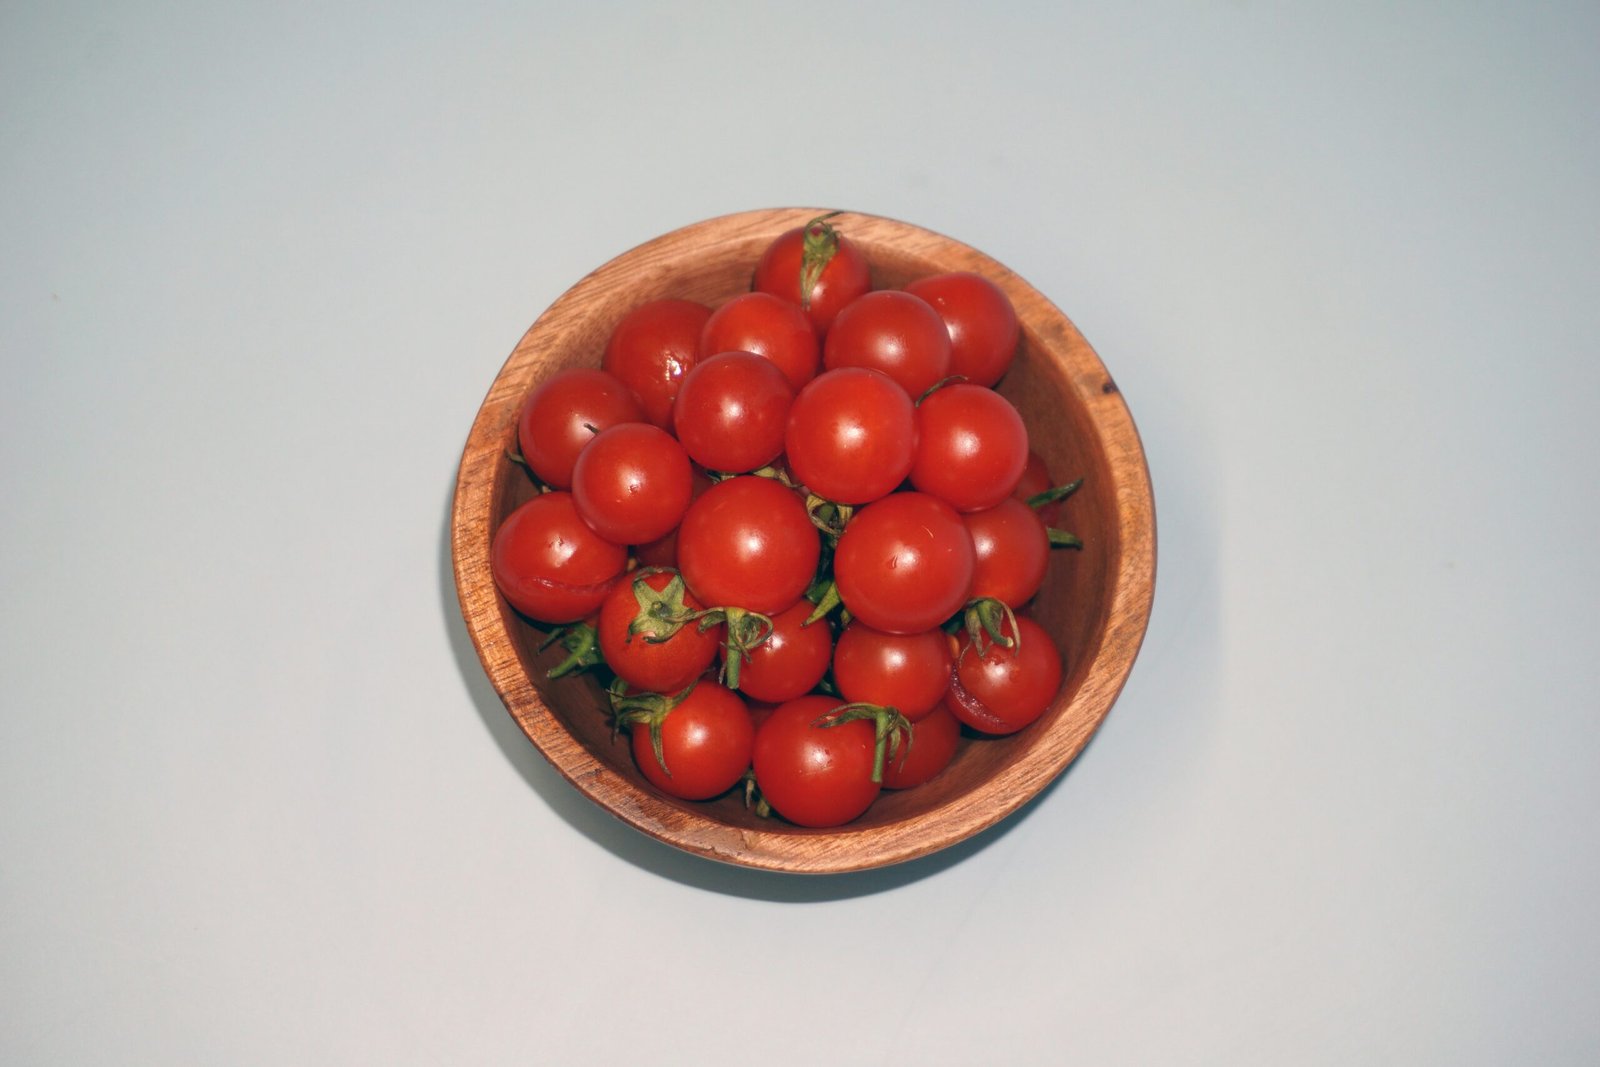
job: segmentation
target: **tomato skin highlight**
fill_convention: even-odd
[[[931,713],[942,702],[949,687],[954,662],[950,638],[939,628],[911,634],[892,634],[877,630],[856,618],[840,634],[833,651],[833,672],[835,684],[845,701],[892,706],[914,723]]]
[[[918,438],[909,479],[916,488],[944,500],[959,511],[973,511],[993,507],[1011,495],[1026,469],[1029,451],[1027,429],[1015,407],[999,394],[983,386],[955,382],[931,392],[917,407]]]
[[[779,235],[764,251],[755,268],[753,279],[754,289],[777,297],[797,306],[803,306],[819,337],[824,337],[841,309],[872,288],[868,261],[859,246],[834,229],[835,251],[813,285],[808,300],[802,298],[801,283],[805,239],[808,229],[822,227],[819,222],[810,226],[794,228]]]
[[[724,629],[719,625],[701,631],[695,621],[685,624],[665,640],[650,640],[667,632],[666,627],[629,634],[629,628],[640,611],[633,584],[640,580],[658,592],[667,588],[673,577],[670,573],[659,572],[641,577],[626,576],[615,584],[601,606],[597,630],[602,657],[614,673],[635,689],[658,693],[671,693],[682,689],[704,673],[716,657]],[[699,610],[704,606],[686,593],[683,604],[690,612]]]
[[[844,367],[863,367],[878,370],[893,379],[913,401],[950,373],[950,339],[944,323],[926,302],[902,290],[877,290],[866,294],[842,309],[827,336],[823,352],[824,367],[830,371]]]
[[[679,524],[692,496],[692,470],[687,454],[675,438],[654,425],[643,422],[623,424],[600,432],[579,455],[573,471],[572,497],[583,519],[604,538],[618,544],[647,543],[664,536]]]
[[[715,484],[690,505],[679,528],[678,557],[680,570],[692,594],[711,607],[735,606],[769,615],[783,611],[798,601],[813,579],[821,551],[820,537],[797,493],[774,479],[744,474]]]
[[[1009,620],[1002,625],[1002,634],[1016,637],[1020,645],[1014,650],[992,642],[980,656],[969,635],[962,638],[947,706],[957,718],[974,729],[993,736],[1013,733],[1035,722],[1056,698],[1064,675],[1061,655],[1049,633],[1030,618],[1016,615],[1014,630]]]
[[[698,347],[699,357],[705,359],[729,351],[750,352],[768,359],[782,370],[794,390],[798,391],[819,372],[821,356],[816,333],[804,311],[795,305],[763,292],[752,292],[735,297],[714,311],[702,331]]]
[[[1051,550],[1047,528],[1034,510],[1013,496],[991,508],[966,513],[961,516],[974,545],[975,569],[970,598],[992,598],[1018,609],[1039,591],[1046,576]]]
[[[644,412],[634,394],[620,379],[600,369],[574,368],[553,375],[530,394],[519,413],[518,434],[520,452],[535,477],[555,489],[570,489],[576,459],[597,433],[616,425],[644,421]]]
[[[842,825],[860,816],[881,792],[881,784],[871,780],[877,742],[873,725],[862,719],[831,726],[816,725],[816,720],[844,703],[835,697],[805,696],[781,705],[766,718],[756,734],[752,765],[762,797],[785,819],[802,826],[818,828]]]
[[[791,407],[785,437],[787,463],[796,478],[814,493],[837,503],[859,505],[881,498],[899,486],[910,472],[918,439],[915,409],[904,391],[883,373],[865,368],[843,368],[823,373],[799,393]]]
[[[882,784],[885,789],[907,789],[926,783],[944,771],[952,761],[960,746],[961,725],[942,700],[925,716],[913,722],[910,735],[897,754],[886,759]]]
[[[641,723],[632,726],[630,741],[635,761],[646,780],[665,793],[687,800],[704,800],[720,795],[738,783],[751,765],[755,733],[754,723],[743,701],[734,693],[710,680],[701,680],[681,702],[666,713],[660,724],[662,760],[656,758],[649,728]]]
[[[684,379],[672,418],[679,442],[694,462],[710,470],[744,474],[771,463],[783,452],[785,432],[794,392],[782,370],[766,358],[747,352],[726,352],[702,360]]]
[[[788,609],[772,616],[773,629],[767,640],[750,651],[748,661],[741,664],[738,689],[750,699],[764,703],[779,704],[806,694],[816,686],[827,672],[834,647],[830,624],[825,619],[804,625],[814,606],[802,598]]]
[[[937,498],[918,492],[898,492],[888,495],[857,512],[844,529],[834,557],[834,575],[840,597],[852,615],[878,630],[896,634],[909,634],[934,629],[961,609],[968,598],[974,570],[974,548],[958,513]]]
[[[674,400],[685,376],[697,363],[699,338],[712,309],[688,300],[662,299],[639,305],[622,317],[609,338],[602,357],[601,369],[616,376],[634,393],[648,422],[669,430]]]
[[[993,387],[1013,362],[1020,338],[1020,325],[1010,298],[987,278],[973,272],[950,272],[917,279],[905,287],[906,291],[926,301],[944,321],[951,344],[950,374],[962,376],[975,385]]]
[[[600,537],[582,520],[569,493],[556,491],[539,495],[511,512],[496,531],[491,546],[491,570],[495,584],[507,601],[518,611],[542,622],[561,624],[582,620],[598,609],[627,564],[627,550]]]

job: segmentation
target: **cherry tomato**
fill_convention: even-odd
[[[951,763],[960,744],[960,723],[942,701],[932,709],[929,714],[913,723],[909,736],[896,753],[886,760],[882,784],[886,789],[904,789],[923,784],[940,774]]]
[[[767,358],[783,371],[793,389],[798,391],[817,374],[820,362],[820,350],[816,334],[806,313],[797,306],[764,292],[754,292],[735,297],[713,312],[702,331],[698,351],[701,359],[731,351],[750,352]]]
[[[689,588],[703,603],[718,607],[736,606],[769,615],[783,611],[798,601],[813,579],[820,554],[820,536],[810,520],[803,502],[793,490],[770,478],[746,475],[725,480],[712,486],[688,508],[679,530],[678,563]]]
[[[626,550],[601,538],[580,517],[569,493],[552,491],[536,497],[511,512],[496,531],[491,548],[491,570],[496,586],[514,608],[526,615],[551,624],[579,621],[596,611],[627,564]]]
[[[830,370],[851,366],[871,368],[887,374],[914,400],[950,373],[950,338],[943,321],[925,301],[904,291],[882,290],[866,293],[840,311],[825,339],[823,365]]]
[[[634,555],[640,567],[661,567],[677,569],[677,557],[678,527],[674,527],[671,531],[657,539],[634,546]],[[703,471],[696,467],[691,471],[691,501],[699,496],[713,484]]]
[[[849,613],[874,628],[892,633],[909,634],[934,629],[959,610],[967,600],[974,569],[973,544],[958,514],[938,498],[916,492],[892,493],[857,512],[845,527],[834,557],[834,576],[838,591]]]
[[[662,593],[672,588],[675,575],[664,571],[617,581],[600,609],[598,632],[601,654],[612,671],[635,689],[658,693],[676,693],[705,672],[715,658],[723,634],[721,625],[701,631],[697,621],[676,621],[661,617],[633,633],[629,632],[641,615],[650,615],[652,605],[663,605]],[[664,609],[683,614],[699,611],[704,606],[685,591],[680,578]]]
[[[961,512],[993,507],[1012,494],[1025,469],[1029,450],[1027,430],[1018,411],[1003,396],[986,387],[954,382],[927,395],[917,407],[918,438],[910,478],[916,489],[937,496]]]
[[[962,519],[972,539],[975,552],[975,567],[971,598],[994,598],[1013,608],[1020,607],[1037,593],[1045,577],[1051,549],[1046,527],[1033,509],[1014,497],[1009,497],[992,508],[963,514]]]
[[[662,299],[639,305],[627,313],[613,330],[602,356],[602,369],[614,375],[633,391],[649,421],[662,429],[670,428],[673,403],[684,377],[696,363],[700,335],[711,314],[711,308],[688,300]]]
[[[1023,475],[1013,492],[1013,496],[1025,503],[1031,497],[1056,487],[1057,483],[1053,479],[1050,471],[1043,458],[1036,452],[1030,450]],[[1047,527],[1057,523],[1063,505],[1063,501],[1055,501],[1035,510]]]
[[[788,609],[772,616],[773,628],[767,640],[749,652],[747,661],[740,665],[738,689],[752,700],[775,704],[791,700],[807,693],[819,683],[827,671],[833,651],[832,630],[826,619],[804,625],[814,606],[803,598]]]
[[[741,698],[711,680],[702,680],[654,726],[648,723],[635,723],[631,729],[631,749],[641,773],[651,784],[670,795],[689,800],[702,800],[721,795],[739,782],[750,767],[755,733],[753,722]],[[659,731],[661,754],[658,760],[651,729]]]
[[[1031,619],[1017,615],[1014,629],[1009,621],[1002,623],[1001,634],[1017,638],[1017,648],[1007,648],[997,642],[989,643],[980,656],[969,635],[962,638],[957,655],[957,665],[947,704],[954,715],[968,726],[988,734],[1011,734],[1036,721],[1053,701],[1060,688],[1063,672],[1060,654],[1050,634]]]
[[[553,375],[530,394],[519,415],[519,444],[523,457],[536,477],[553,488],[564,489],[571,487],[573,467],[579,454],[598,432],[616,425],[643,421],[644,413],[633,393],[621,380],[604,371],[590,368],[574,368]]]
[[[715,471],[745,473],[770,463],[783,452],[785,431],[794,392],[781,369],[767,359],[749,352],[728,352],[709,357],[698,364],[685,376],[674,411],[674,427],[681,445],[696,463]]]
[[[1020,329],[1015,309],[1006,294],[987,278],[971,272],[952,272],[922,278],[906,286],[904,290],[925,300],[943,320],[951,341],[950,374],[962,376],[975,385],[994,386],[1010,366],[1018,345]]]
[[[618,544],[646,543],[660,538],[677,526],[691,500],[692,480],[689,460],[681,445],[670,434],[648,423],[627,423],[601,432],[579,455],[573,471],[572,495],[582,517],[603,537]]]
[[[881,784],[872,780],[877,736],[872,722],[862,719],[825,727],[816,721],[844,703],[830,696],[804,696],[778,707],[756,733],[752,765],[762,797],[783,817],[805,827],[830,827],[846,823],[862,814],[881,791]]]
[[[791,408],[785,437],[787,462],[795,477],[814,493],[838,503],[857,505],[877,500],[900,485],[910,471],[916,447],[916,417],[911,400],[898,385],[878,371],[861,368],[843,368],[822,374],[798,394]]]
[[[824,216],[779,235],[765,251],[756,265],[753,283],[755,290],[771,294],[804,308],[820,337],[826,334],[840,309],[871,289],[871,280],[867,259],[857,245],[839,233]]]
[[[949,687],[954,664],[950,638],[939,628],[911,634],[891,634],[872,628],[857,618],[842,630],[833,652],[834,682],[844,700],[892,706],[915,723],[941,704]]]

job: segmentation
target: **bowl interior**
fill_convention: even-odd
[[[820,213],[808,210],[772,210],[723,217],[678,230],[628,252],[585,277],[546,311],[522,339],[490,389],[465,449],[455,503],[454,546],[458,588],[469,629],[493,683],[521,727],[568,780],[619,817],[652,836],[707,857],[755,867],[806,872],[854,870],[896,862],[943,848],[989,826],[1025,802],[1065,768],[1097,728],[1126,677],[1148,619],[1154,560],[1154,532],[1147,473],[1132,422],[1109,374],[1066,316],[1007,268],[961,243],[898,221],[846,212],[835,221],[842,233],[862,246],[873,267],[875,287],[899,287],[916,278],[948,270],[976,270],[1002,287],[1015,303],[1024,330],[1018,358],[998,389],[1022,411],[1032,442],[1058,480],[1085,479],[1082,488],[1068,500],[1060,524],[1083,538],[1083,550],[1057,550],[1031,613],[1057,639],[1068,668],[1061,693],[1040,721],[1010,738],[968,738],[948,771],[923,787],[884,793],[863,818],[843,828],[818,832],[758,817],[734,794],[709,803],[680,802],[653,791],[637,773],[625,737],[612,737],[603,693],[587,675],[549,681],[544,672],[562,656],[559,647],[537,650],[549,631],[524,620],[495,593],[487,562],[490,539],[502,518],[535,493],[528,475],[507,457],[516,446],[516,414],[534,384],[562,368],[597,364],[606,339],[621,316],[641,302],[673,296],[717,305],[747,290],[758,254],[775,235]]]

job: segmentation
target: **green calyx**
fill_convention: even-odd
[[[898,756],[903,741],[909,749],[911,722],[894,707],[858,702],[840,705],[813,720],[813,725],[820,728],[832,728],[851,721],[869,720],[874,724],[875,740],[874,759],[871,781],[881,784],[886,760]]]
[[[619,679],[614,680],[608,692],[612,708],[612,722],[613,734],[625,727],[631,731],[642,726],[648,730],[653,753],[663,772],[670,778],[671,772],[665,761],[661,726],[668,714],[686,699],[698,683],[698,679],[675,695],[645,692],[628,694],[626,683]]]
[[[829,547],[835,545],[852,516],[854,510],[852,506],[833,502],[814,493],[808,493],[805,500],[806,511],[811,522],[827,540]]]
[[[1076,491],[1083,483],[1084,479],[1080,478],[1072,482],[1045,490],[1026,499],[1024,503],[1036,510],[1065,499]],[[1083,548],[1083,542],[1080,538],[1070,532],[1053,527],[1047,527],[1046,532],[1052,548],[1062,547]]]
[[[963,623],[969,642],[962,652],[963,657],[968,650],[975,650],[981,658],[993,644],[1016,652],[1020,647],[1020,638],[1014,613],[1011,607],[998,599],[986,597],[974,600],[967,605],[963,613]]]
[[[702,613],[688,607],[685,600],[687,593],[681,574],[669,568],[651,567],[634,572],[632,587],[639,611],[628,625],[626,638],[629,642],[636,636],[642,636],[648,643],[661,643],[671,639],[687,624],[699,618]],[[669,573],[673,576],[664,588],[657,590],[645,579],[658,573]]]
[[[837,252],[839,239],[838,232],[826,221],[841,213],[833,211],[814,218],[806,224],[803,237],[799,287],[802,308],[809,310],[813,291],[827,266]]]
[[[540,651],[559,641],[569,654],[547,672],[547,678],[554,679],[598,665],[604,662],[599,646],[597,629],[587,623],[578,623],[553,630],[539,647]]]
[[[927,398],[939,390],[949,385],[968,381],[967,376],[958,374],[948,376],[935,382],[925,390],[916,400],[914,405],[919,407]]]
[[[726,626],[723,648],[722,684],[730,689],[738,689],[740,670],[743,663],[748,661],[751,651],[763,644],[771,637],[774,625],[770,616],[738,607],[713,608],[703,613],[699,626],[702,631],[720,623]]]

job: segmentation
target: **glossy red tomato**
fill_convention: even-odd
[[[601,432],[580,454],[573,470],[573,497],[580,514],[599,535],[618,544],[646,543],[660,538],[677,526],[690,502],[692,487],[691,467],[686,452],[670,434],[648,423],[627,423]]]
[[[826,335],[839,310],[871,289],[868,260],[858,246],[829,224],[825,216],[781,234],[763,253],[756,267],[753,283],[755,289],[776,296],[805,309],[819,336]]]
[[[614,375],[633,391],[649,421],[661,428],[670,428],[673,404],[683,378],[696,363],[700,336],[711,313],[711,308],[688,300],[662,299],[639,305],[627,313],[613,330],[602,356],[602,369]]]
[[[824,366],[830,370],[846,367],[863,367],[878,370],[889,376],[915,400],[950,373],[950,339],[943,321],[925,301],[904,291],[880,290],[865,294],[841,310],[827,336],[823,353]]]
[[[705,604],[717,607],[735,606],[770,615],[787,609],[798,600],[813,580],[820,554],[820,537],[797,493],[773,479],[745,475],[719,482],[694,501],[682,519],[678,544],[679,566],[691,592]]]
[[[960,723],[942,701],[932,709],[928,715],[913,723],[909,736],[894,756],[886,760],[882,784],[886,789],[907,789],[925,783],[940,774],[951,762],[960,745]]]
[[[491,548],[491,570],[496,586],[514,608],[526,615],[548,623],[566,623],[581,620],[597,610],[628,562],[626,550],[601,538],[580,517],[569,493],[551,492],[538,496],[511,512],[496,531]]]
[[[986,387],[954,382],[927,395],[917,407],[918,438],[910,478],[915,488],[938,497],[962,512],[992,507],[1012,494],[1025,469],[1029,450],[1027,430],[1018,411],[1003,396]]]
[[[675,574],[656,572],[617,581],[600,609],[598,632],[601,654],[612,671],[635,689],[658,693],[675,693],[704,673],[716,657],[723,631],[720,625],[701,631],[696,621],[684,621],[683,617],[704,607],[684,589],[680,578],[673,589]],[[636,632],[630,633],[637,619],[642,621]]]
[[[968,726],[988,734],[1011,734],[1037,720],[1052,702],[1060,689],[1063,673],[1061,656],[1050,634],[1031,619],[1017,615],[1015,628],[1008,622],[1002,623],[1001,634],[1017,638],[1016,648],[1007,648],[997,642],[989,643],[982,655],[971,644],[970,636],[963,636],[957,655],[957,666],[947,703],[952,713]]]
[[[1020,328],[1015,309],[1006,294],[987,278],[972,272],[952,272],[922,278],[906,286],[904,290],[925,300],[943,320],[951,341],[950,374],[962,376],[975,385],[994,386],[1010,366],[1018,347]]]
[[[674,410],[674,428],[680,442],[692,460],[709,470],[744,474],[773,462],[783,451],[786,427],[794,392],[783,372],[772,361],[749,352],[728,352],[709,357],[694,367],[684,379]]]
[[[785,819],[807,827],[830,827],[846,823],[862,814],[881,791],[881,784],[872,779],[877,743],[875,727],[869,720],[854,720],[826,727],[816,721],[842,705],[839,699],[826,696],[804,696],[778,707],[756,733],[752,765],[762,798]]]
[[[891,634],[872,628],[857,618],[842,630],[834,649],[832,665],[835,684],[844,700],[892,706],[914,723],[923,718],[941,703],[948,689],[954,664],[950,637],[939,628],[911,634]]]
[[[677,568],[677,551],[678,527],[674,528],[665,535],[652,541],[641,543],[634,546],[634,555],[640,567],[658,567]],[[696,466],[691,472],[691,501],[699,496],[713,484],[709,477]]]
[[[519,415],[519,448],[532,473],[545,484],[558,489],[570,488],[576,457],[598,432],[619,424],[643,421],[644,413],[631,390],[620,380],[607,372],[590,368],[574,368],[552,376],[530,394]]]
[[[910,471],[916,447],[916,418],[911,400],[898,385],[878,371],[861,368],[843,368],[822,374],[798,394],[791,408],[786,433],[787,462],[795,477],[814,493],[838,503],[857,505],[873,501],[897,488]]]
[[[919,492],[899,492],[888,495],[857,512],[844,529],[834,557],[834,576],[841,599],[852,615],[876,629],[907,635],[933,629],[960,610],[967,600],[974,569],[974,546],[958,514],[939,499]]]
[[[739,782],[750,767],[755,733],[753,721],[740,697],[710,680],[701,680],[681,702],[664,713],[657,724],[635,723],[631,728],[631,747],[636,762],[645,779],[664,792],[687,800],[703,800],[723,794]],[[656,754],[652,731],[659,732],[660,756]]]
[[[1048,534],[1042,521],[1032,508],[1014,497],[1009,497],[992,508],[966,513],[961,516],[973,541],[975,553],[975,572],[970,598],[994,598],[1013,608],[1019,608],[1037,593],[1045,578],[1051,550]]]
[[[798,306],[763,292],[754,292],[735,297],[714,311],[702,331],[698,351],[702,359],[730,351],[750,352],[767,358],[782,370],[793,388],[798,391],[817,374],[820,364],[820,346],[810,320]]]
[[[794,699],[811,691],[826,674],[833,651],[832,628],[825,619],[804,625],[814,606],[809,601],[802,599],[788,609],[772,616],[773,628],[766,641],[750,651],[747,660],[740,665],[738,689],[752,700],[775,704]]]

